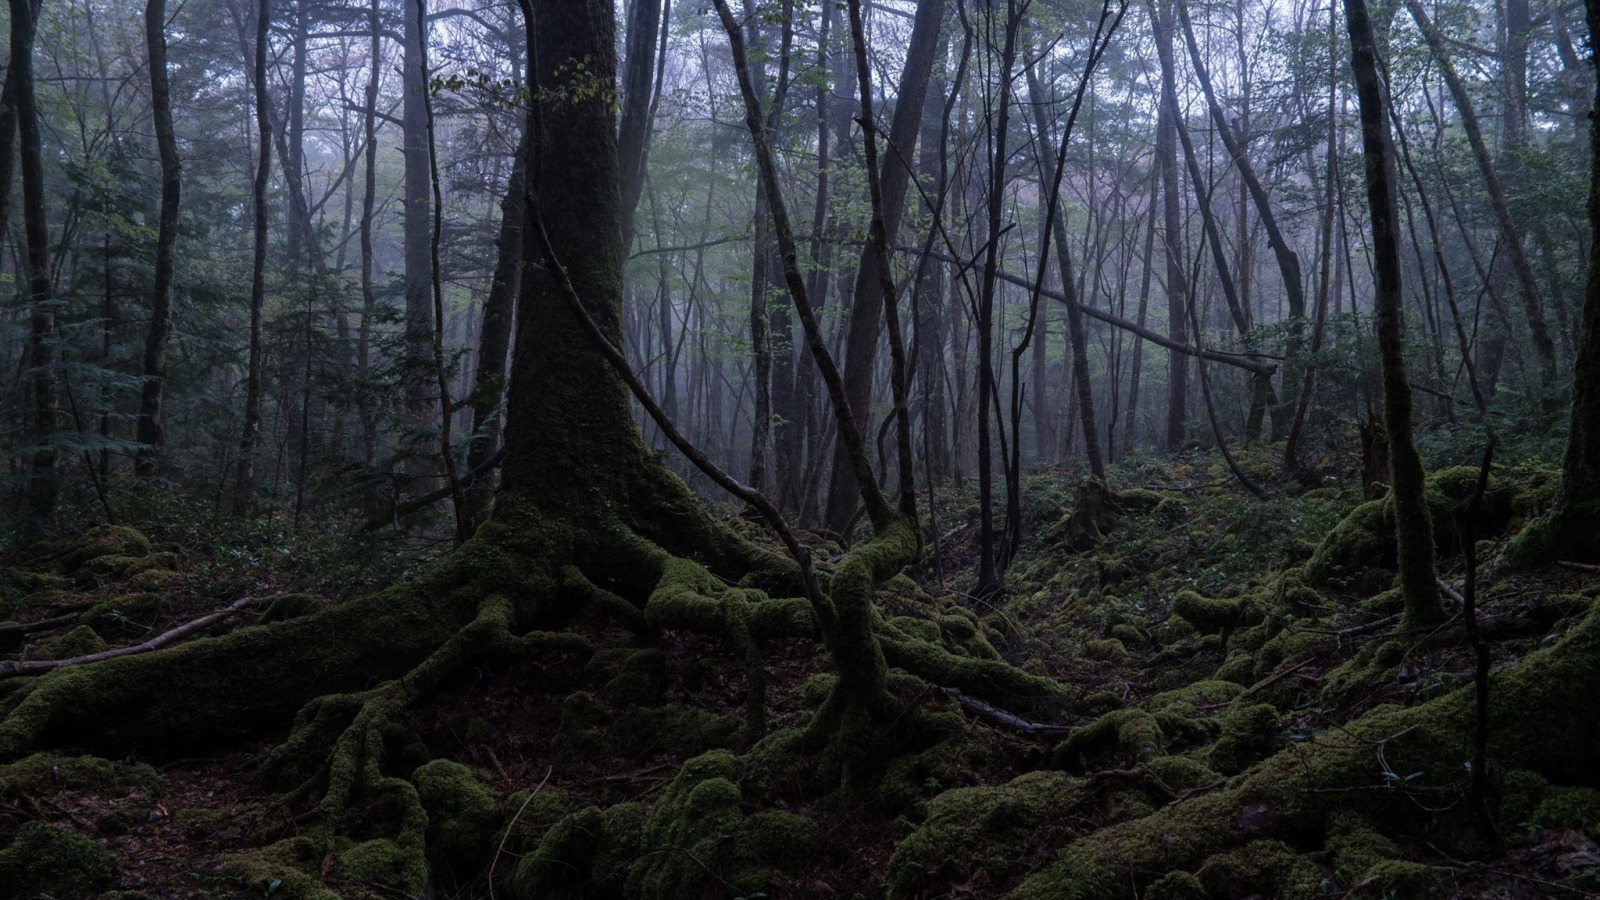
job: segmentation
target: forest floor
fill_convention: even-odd
[[[1093,546],[1064,547],[1078,477],[1058,471],[1024,481],[1024,538],[1000,599],[970,597],[978,507],[962,492],[938,497],[928,564],[881,593],[881,613],[901,629],[969,655],[997,657],[1061,683],[1070,701],[1000,715],[935,688],[915,701],[928,712],[960,710],[967,724],[893,763],[870,801],[812,797],[780,773],[743,769],[743,813],[784,810],[816,825],[754,891],[738,877],[731,844],[719,839],[695,862],[708,876],[704,897],[1000,897],[1049,867],[1073,841],[1209,793],[1269,756],[1338,730],[1383,703],[1410,707],[1472,685],[1473,653],[1461,635],[1459,603],[1441,627],[1403,632],[1381,553],[1341,559],[1324,549],[1365,499],[1352,474],[1314,490],[1257,500],[1240,490],[1217,460],[1199,457],[1122,463],[1110,481],[1134,501]],[[684,761],[716,749],[751,750],[739,729],[749,685],[746,664],[718,639],[667,630],[646,653],[618,626],[597,617],[567,624],[603,649],[587,661],[555,653],[462,672],[386,736],[395,775],[441,758],[463,764],[496,805],[489,845],[436,859],[427,896],[523,896],[507,882],[566,814],[586,808],[644,811],[672,792]],[[0,849],[0,898],[33,897],[34,887],[7,888],[5,872],[28,871],[19,833],[43,821],[89,839],[76,866],[105,875],[54,886],[52,896],[121,898],[414,896],[349,864],[343,843],[301,850],[295,864],[317,887],[260,875],[260,848],[293,837],[315,799],[262,780],[260,763],[282,730],[264,727],[230,737],[198,736],[190,758],[96,760],[55,751],[0,766]],[[64,659],[135,644],[234,604],[242,607],[201,634],[269,622],[352,597],[424,566],[430,553],[337,534],[298,538],[273,525],[239,526],[186,507],[153,505],[128,522],[139,530],[102,529],[0,573],[1,661]],[[1322,840],[1286,844],[1292,860],[1212,859],[1194,873],[1203,897],[1600,897],[1600,792],[1544,783],[1518,794],[1515,773],[1496,772],[1495,817],[1506,847],[1492,848],[1463,813],[1466,776],[1410,790],[1417,773],[1386,771],[1373,790],[1392,791],[1427,809],[1376,853],[1416,864],[1402,879]],[[1496,670],[1512,667],[1581,620],[1600,591],[1600,572],[1562,566],[1488,579],[1476,599]],[[827,690],[829,660],[814,640],[790,639],[765,643],[769,732],[802,726]],[[1549,494],[1549,471],[1515,466],[1496,471],[1505,514],[1487,519],[1478,548],[1482,560]],[[1441,538],[1440,579],[1459,592],[1465,563],[1460,548]],[[355,814],[339,830],[358,837],[379,827]],[[1257,477],[1273,480],[1263,456]]]

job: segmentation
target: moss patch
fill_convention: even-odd
[[[116,885],[119,870],[115,856],[97,843],[73,831],[36,821],[28,821],[20,827],[12,844],[0,852],[0,900],[28,900],[41,895],[63,900],[84,900]]]

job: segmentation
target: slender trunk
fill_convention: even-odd
[[[662,0],[633,0],[629,8],[621,84],[622,88],[621,111],[618,133],[618,155],[620,179],[623,245],[626,250],[631,249],[634,235],[634,213],[641,195],[652,108],[652,86],[654,82],[657,39],[663,25]]]
[[[244,420],[234,487],[233,510],[236,515],[248,514],[256,488],[253,460],[261,429],[261,410],[263,346],[263,318],[265,298],[265,271],[267,240],[267,218],[266,195],[271,163],[272,130],[267,95],[266,68],[272,0],[257,0],[257,15],[252,70],[258,142],[258,155],[252,190],[254,227],[253,239],[249,339]]]
[[[1188,327],[1186,308],[1188,290],[1182,246],[1182,215],[1179,196],[1179,176],[1177,166],[1177,120],[1182,112],[1178,109],[1174,66],[1161,66],[1161,89],[1157,128],[1156,163],[1160,173],[1163,199],[1163,238],[1166,262],[1166,283],[1169,338],[1177,344],[1188,344]],[[1169,452],[1177,449],[1184,443],[1187,420],[1188,366],[1186,354],[1171,351],[1169,358],[1167,420],[1161,447]],[[1171,41],[1175,28],[1174,0],[1165,0],[1165,4],[1153,18],[1159,20],[1156,36],[1157,44],[1166,43],[1162,58],[1172,59]]]
[[[376,107],[381,71],[381,29],[379,0],[372,0],[368,12],[369,40],[368,76],[363,104],[364,156],[364,172],[360,235],[362,317],[358,341],[357,364],[360,381],[358,404],[363,430],[363,460],[369,468],[375,466],[377,451],[377,414],[371,388],[372,370],[370,358],[377,308],[373,279],[375,262],[373,241],[376,191]]]
[[[1135,323],[1142,330],[1145,326],[1154,266],[1154,240],[1156,228],[1156,216],[1161,180],[1157,173],[1151,171],[1151,188],[1145,211],[1146,225],[1140,290]],[[1143,341],[1134,341],[1130,369],[1130,380],[1123,443],[1125,453],[1136,445],[1139,413],[1140,392],[1143,362]]]
[[[890,241],[898,231],[913,162],[912,156],[920,125],[923,103],[938,49],[945,8],[944,0],[925,0],[919,3],[898,88],[896,106],[889,132],[887,151],[878,175],[881,182],[881,209],[884,231]],[[869,248],[862,252],[855,276],[844,364],[845,383],[857,430],[867,432],[877,348],[883,331],[885,273],[880,273],[878,255]],[[854,487],[847,449],[836,444],[825,521],[829,529],[843,534],[860,499]]]
[[[26,348],[28,377],[33,403],[31,430],[35,445],[23,502],[23,535],[44,535],[52,529],[58,494],[57,454],[54,448],[59,415],[56,375],[56,333],[51,274],[51,254],[45,214],[45,194],[40,126],[34,91],[33,54],[37,11],[31,0],[10,0],[10,60],[7,81],[16,83],[14,94],[23,199],[23,214],[26,245],[27,291],[30,325]]]
[[[1542,301],[1532,266],[1510,212],[1503,188],[1489,154],[1471,97],[1455,70],[1444,41],[1418,0],[1403,0],[1431,50],[1454,100],[1475,161],[1485,184],[1493,214],[1517,281],[1544,384],[1554,384],[1557,376],[1554,344],[1545,321]]]
[[[143,358],[143,382],[136,437],[140,445],[135,467],[139,477],[155,475],[164,441],[161,417],[165,371],[165,349],[172,327],[171,302],[181,185],[181,167],[173,125],[167,70],[167,50],[165,32],[166,0],[148,0],[145,13],[146,37],[149,61],[153,121],[161,167],[161,198],[155,258],[150,323],[146,337]]]
[[[413,431],[419,434],[437,425],[438,399],[431,383],[433,319],[431,296],[431,244],[432,240],[431,189],[425,92],[429,90],[422,68],[425,34],[422,9],[412,0],[404,0],[402,81],[403,179],[403,244],[406,354],[404,375],[406,411]],[[411,475],[422,478],[421,493],[430,489],[432,467],[420,453],[410,468]]]
[[[1361,124],[1376,277],[1375,320],[1383,378],[1383,417],[1392,469],[1392,493],[1405,624],[1409,627],[1428,625],[1443,619],[1444,611],[1437,584],[1431,519],[1424,492],[1424,469],[1412,438],[1412,392],[1405,373],[1404,340],[1395,163],[1382,87],[1377,68],[1375,41],[1365,0],[1346,0],[1345,5]]]

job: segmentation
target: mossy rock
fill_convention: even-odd
[[[469,871],[486,862],[499,835],[501,815],[495,796],[483,779],[468,767],[456,762],[442,759],[429,762],[414,770],[411,778],[423,808],[428,813],[427,844],[430,854],[456,871]]]
[[[608,703],[620,708],[657,706],[663,701],[668,687],[667,657],[662,651],[654,649],[628,650],[617,662],[615,673],[601,690],[601,695]]]
[[[1321,695],[1324,700],[1334,701],[1382,680],[1404,659],[1407,649],[1403,642],[1396,640],[1374,640],[1365,645],[1354,657],[1324,675]]]
[[[1143,894],[1143,900],[1207,900],[1207,894],[1203,883],[1193,874],[1181,871],[1167,873],[1150,885]]]
[[[91,756],[62,757],[51,753],[42,752],[0,766],[0,796],[44,797],[65,789],[89,791],[108,796],[121,796],[133,789],[152,795],[162,787],[163,779],[151,766],[141,763],[122,763]]]
[[[1532,823],[1546,829],[1582,829],[1594,834],[1600,826],[1600,791],[1583,787],[1553,787],[1548,790],[1534,811],[1531,818]]]
[[[23,823],[10,846],[0,852],[0,900],[31,900],[39,896],[47,896],[56,900],[85,900],[116,885],[119,872],[116,856],[90,839],[70,830],[34,820]]]
[[[1332,853],[1335,875],[1339,884],[1349,887],[1361,882],[1368,871],[1379,862],[1399,858],[1399,850],[1393,841],[1376,830],[1365,818],[1349,812],[1339,811],[1330,816],[1327,829],[1326,848]]]
[[[165,612],[169,605],[164,596],[151,592],[142,592],[115,597],[97,603],[78,618],[80,623],[110,630],[137,627],[133,620],[149,620]]]
[[[104,651],[109,647],[104,639],[89,625],[80,625],[66,633],[31,645],[27,654],[27,659],[50,660],[71,659]]]
[[[291,593],[278,598],[271,603],[262,615],[261,622],[265,624],[285,621],[313,614],[325,606],[323,602],[310,594],[300,593]]]
[[[1465,688],[1413,707],[1379,706],[1343,726],[1273,755],[1243,776],[1141,819],[1085,834],[1007,896],[1017,900],[1128,900],[1163,871],[1195,870],[1212,858],[1264,837],[1318,834],[1335,812],[1354,813],[1394,833],[1425,826],[1433,814],[1400,791],[1372,789],[1390,782],[1385,772],[1415,773],[1416,786],[1459,790],[1465,741],[1474,719],[1474,691]],[[1592,612],[1557,643],[1524,657],[1516,666],[1496,673],[1490,693],[1490,757],[1506,768],[1536,771],[1559,783],[1600,788],[1600,775],[1592,763],[1600,742],[1600,613]],[[1378,874],[1399,884],[1422,873],[1393,861],[1380,863]],[[1418,891],[1398,886],[1399,896],[1426,896],[1427,886]]]
[[[890,858],[886,875],[886,890],[891,899],[919,897],[952,885],[981,879],[990,883],[1004,882],[1026,871],[1025,849],[1044,841],[1047,829],[1061,825],[1062,816],[1081,798],[1080,781],[1055,773],[1034,771],[998,787],[972,787],[946,791],[929,802],[927,819],[898,844]]]
[[[1321,871],[1315,864],[1297,854],[1285,844],[1276,840],[1259,840],[1230,851],[1212,856],[1196,875],[1210,896],[1232,898],[1266,894],[1287,900],[1309,900],[1326,896]]]
[[[1394,509],[1391,495],[1360,504],[1324,537],[1305,568],[1307,582],[1319,586],[1335,576],[1354,576],[1359,584],[1382,586],[1380,576],[1378,582],[1361,574],[1370,568],[1392,573],[1396,563]],[[1427,476],[1425,490],[1436,546],[1441,555],[1461,550],[1461,520],[1475,493],[1479,473],[1477,467],[1459,466],[1440,470]],[[1527,497],[1492,476],[1473,527],[1479,539],[1504,534],[1515,518],[1530,507]]]
[[[1235,774],[1268,755],[1274,747],[1281,725],[1277,710],[1270,705],[1258,703],[1249,705],[1234,705],[1222,716],[1222,732],[1209,755],[1209,763],[1212,769],[1225,774]]]
[[[589,806],[561,818],[545,832],[534,851],[521,860],[504,883],[510,895],[518,900],[581,900],[623,897],[630,869],[639,855],[639,843],[649,809],[642,803],[623,803],[605,809]]]
[[[395,841],[388,838],[374,838],[357,844],[338,854],[336,871],[340,876],[359,882],[376,884],[400,890],[419,897],[428,885],[428,869],[420,854],[403,848]]]
[[[641,838],[641,852],[627,879],[627,894],[644,900],[712,896],[727,890],[748,894],[767,890],[772,867],[795,863],[802,854],[786,844],[810,844],[818,839],[814,825],[799,816],[773,814],[752,822],[742,809],[740,789],[734,781],[741,767],[738,758],[728,751],[713,751],[686,762],[650,813]]]
[[[223,873],[246,889],[247,896],[286,900],[348,900],[322,883],[319,873],[321,864],[327,853],[327,844],[302,836],[281,841],[263,849],[228,857],[223,866]]]
[[[1124,662],[1129,659],[1129,654],[1123,642],[1115,637],[1101,640],[1092,640],[1085,643],[1084,648],[1084,654],[1088,659],[1117,663]]]
[[[1216,784],[1224,777],[1197,760],[1184,756],[1173,755],[1154,758],[1145,763],[1146,768],[1161,784],[1175,792],[1179,792]]]
[[[1246,598],[1207,598],[1192,590],[1183,590],[1173,597],[1172,612],[1194,626],[1198,631],[1208,634],[1229,631],[1240,626],[1258,624],[1263,617],[1262,611]]]
[[[1053,754],[1053,765],[1057,768],[1080,772],[1089,767],[1091,762],[1106,752],[1115,750],[1140,762],[1154,758],[1165,750],[1167,740],[1155,715],[1141,709],[1124,709],[1106,713],[1090,724],[1074,731],[1058,744]]]
[[[150,553],[151,547],[149,539],[136,529],[127,526],[101,525],[91,529],[84,534],[78,545],[63,561],[62,570],[71,573],[90,561],[104,557],[141,558]]]

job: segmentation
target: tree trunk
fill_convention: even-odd
[[[271,164],[272,129],[266,82],[266,65],[272,0],[257,0],[257,15],[253,59],[253,81],[258,143],[258,155],[252,190],[253,218],[253,239],[249,339],[243,428],[234,484],[233,511],[237,515],[248,513],[256,487],[254,455],[261,427],[261,411],[263,347],[263,325],[268,218],[266,196]]]
[[[1182,112],[1178,109],[1174,67],[1163,64],[1161,74],[1161,88],[1155,155],[1162,185],[1163,235],[1166,263],[1166,283],[1169,338],[1180,345],[1189,342],[1186,306],[1188,290],[1184,261],[1177,161],[1177,120]],[[1166,425],[1161,447],[1169,452],[1178,449],[1184,443],[1187,420],[1188,364],[1185,353],[1174,351],[1168,354],[1168,389]],[[1157,43],[1165,42],[1164,60],[1172,57],[1171,42],[1175,27],[1174,0],[1164,0],[1156,33]]]
[[[145,13],[146,38],[149,60],[153,121],[161,167],[161,198],[154,266],[150,324],[146,336],[143,358],[143,377],[136,438],[140,445],[136,462],[136,474],[146,478],[155,474],[164,442],[161,415],[165,374],[165,348],[172,329],[171,303],[181,186],[181,167],[173,125],[167,70],[167,50],[165,34],[166,0],[148,0]]]
[[[1489,196],[1490,205],[1517,281],[1543,381],[1547,386],[1556,382],[1555,348],[1545,321],[1542,301],[1531,264],[1518,231],[1512,219],[1503,188],[1489,154],[1470,95],[1455,70],[1442,37],[1417,0],[1403,0],[1431,50],[1454,100],[1471,149]]]
[[[1391,461],[1398,558],[1406,627],[1424,626],[1444,619],[1444,611],[1437,584],[1432,526],[1425,494],[1423,465],[1412,439],[1412,393],[1405,371],[1401,282],[1395,164],[1381,81],[1378,74],[1375,40],[1364,0],[1346,0],[1345,9],[1361,123],[1376,276],[1375,321],[1383,376],[1383,419]]]
[[[431,294],[431,241],[432,229],[427,120],[423,92],[430,89],[423,79],[422,60],[425,25],[415,0],[403,0],[402,120],[403,140],[403,243],[406,357],[404,366],[405,404],[411,428],[418,434],[436,425],[437,397],[431,381],[433,320]],[[430,483],[433,469],[420,452],[410,468],[410,473]]]
[[[10,62],[6,81],[15,83],[14,95],[22,186],[27,272],[26,298],[31,322],[26,347],[27,370],[33,401],[31,432],[37,448],[33,452],[23,503],[23,537],[46,534],[52,529],[59,489],[55,445],[59,414],[55,366],[56,327],[53,304],[50,244],[45,217],[45,190],[39,117],[34,90],[33,57],[37,11],[31,0],[10,0]]]
[[[944,0],[925,0],[919,3],[900,83],[883,164],[879,174],[882,186],[882,215],[885,232],[892,242],[903,212],[926,91],[938,51],[945,6]],[[884,295],[877,257],[870,248],[862,252],[855,276],[844,365],[844,374],[849,402],[859,430],[867,432],[878,344],[882,334]],[[835,444],[825,520],[827,528],[843,534],[860,502],[844,447]]]

